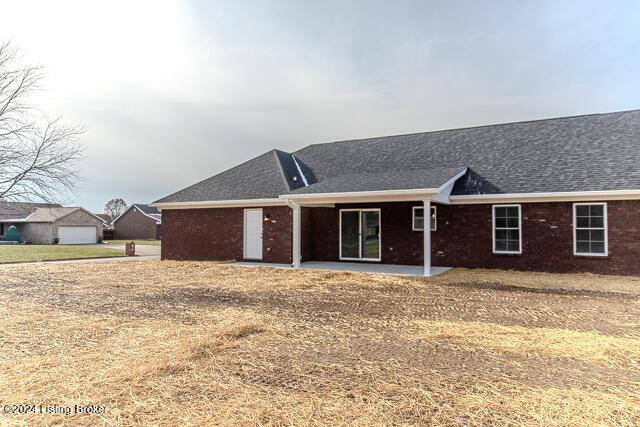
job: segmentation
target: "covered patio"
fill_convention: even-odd
[[[306,262],[301,262],[299,268],[306,269],[348,272],[357,272],[377,274],[399,275],[406,276],[424,276],[424,267],[420,266],[389,264],[369,263],[343,262],[308,261]],[[290,269],[292,265],[286,264],[280,264],[256,262],[236,262],[231,265],[243,267],[252,267],[256,266],[265,267]],[[433,267],[432,265],[428,276],[435,276],[444,273],[452,268],[447,267]]]
[[[343,176],[339,182],[325,181],[321,183],[306,186],[290,194],[281,196],[292,210],[292,267],[297,268],[321,268],[342,271],[363,271],[377,273],[431,276],[446,271],[447,267],[433,267],[432,262],[432,233],[431,218],[435,219],[434,203],[447,204],[455,181],[466,173],[466,168],[458,168],[398,172],[392,176],[385,174],[364,174],[350,176],[346,183]],[[421,223],[416,225],[416,211],[421,216]],[[330,188],[344,191],[326,192]],[[347,191],[351,189],[362,191]]]

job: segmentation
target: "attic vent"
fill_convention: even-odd
[[[292,180],[295,182],[297,182],[297,177],[295,176],[293,176]]]

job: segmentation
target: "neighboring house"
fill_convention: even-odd
[[[144,204],[132,204],[119,216],[113,221],[114,231],[114,239],[120,240],[135,239],[159,239],[161,231],[161,213],[157,208]]]
[[[583,271],[614,274],[640,274],[640,110],[540,120],[310,145],[293,153],[274,150],[154,202],[163,214],[162,258],[182,260],[255,260],[299,266],[301,261],[349,261],[394,264],[424,265],[425,276],[431,274],[431,265],[455,267],[490,268],[567,272]],[[426,213],[428,231],[423,233]]]
[[[20,233],[20,240],[25,243],[42,244],[51,244],[55,243],[66,244],[89,244],[96,243],[102,239],[103,231],[102,227],[103,221],[82,207],[62,207],[58,205],[39,205],[29,204],[36,209],[22,209],[22,213],[18,213],[19,208],[15,209],[16,217],[10,218],[4,215],[0,220],[3,232],[11,225],[15,225]]]
[[[21,222],[37,209],[47,207],[61,207],[61,205],[57,204],[22,202],[11,202],[3,200],[0,200],[0,240],[2,240],[7,229],[14,223],[10,222],[14,220]]]

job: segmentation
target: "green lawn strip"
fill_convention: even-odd
[[[124,251],[121,251],[108,248],[102,248],[86,246],[41,245],[0,245],[0,264],[30,262],[82,259],[96,258],[119,257],[125,256]]]
[[[160,246],[161,242],[160,240],[133,240],[133,242],[137,245],[158,246]],[[123,245],[132,240],[105,240],[104,243],[107,243],[117,245]]]

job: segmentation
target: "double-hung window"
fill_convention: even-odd
[[[521,205],[493,205],[493,253],[518,254],[522,254]]]
[[[424,207],[413,207],[412,226],[413,231],[424,231]],[[431,206],[430,211],[431,209],[430,222],[430,227],[431,231],[436,231],[437,227],[437,210],[435,206]]]
[[[607,203],[574,203],[573,208],[574,242],[574,255],[583,256],[608,256],[607,230]]]

